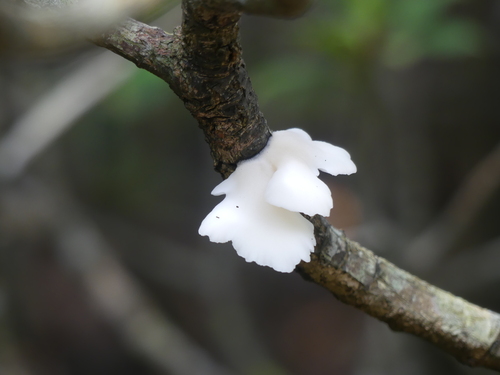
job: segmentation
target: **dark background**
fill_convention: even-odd
[[[493,371],[468,368],[422,340],[400,333],[340,302],[324,290],[294,274],[283,274],[241,260],[229,244],[212,244],[197,234],[200,222],[220,199],[209,195],[221,178],[213,170],[208,148],[195,121],[163,81],[123,60],[86,42],[42,51],[2,52],[0,63],[0,320],[0,375],[193,374],[200,367],[200,374],[229,372],[252,375],[351,375],[489,374]],[[333,191],[332,223],[371,250],[436,285],[487,308],[500,312],[500,3],[496,1],[421,0],[410,2],[390,0],[318,0],[307,14],[294,21],[244,16],[241,23],[244,57],[263,111],[272,130],[302,127],[313,137],[348,149],[359,171],[353,176],[323,177]],[[59,137],[52,139],[21,168],[14,163],[36,148],[30,140],[39,140],[59,114],[67,114]],[[179,7],[153,22],[169,32],[180,22]],[[31,124],[27,135],[15,137],[15,129]]]

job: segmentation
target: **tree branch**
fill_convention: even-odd
[[[182,99],[186,107],[198,122],[210,147],[216,170],[225,178],[233,172],[238,161],[256,155],[267,143],[270,133],[267,123],[258,106],[256,95],[252,87],[242,58],[238,35],[239,29],[237,23],[241,14],[235,10],[226,14],[209,7],[210,2],[187,1],[183,2],[184,18],[182,29],[177,29],[172,36],[158,28],[149,26],[131,19],[96,40],[96,44],[109,49],[133,62],[139,67],[147,70],[165,80],[176,94]]]
[[[303,277],[325,287],[343,302],[353,306],[386,323],[394,330],[410,333],[430,341],[451,354],[464,364],[500,370],[500,315],[494,312],[477,306],[425,282],[399,268],[353,241],[349,240],[342,232],[329,225],[325,218],[317,215],[310,220],[314,224],[317,244],[312,261],[308,263],[302,262],[297,269]]]
[[[236,163],[258,153],[265,145],[270,135],[265,119],[259,110],[256,96],[252,88],[242,59],[238,36],[238,22],[244,3],[230,0],[184,0],[184,18],[183,27],[172,35],[132,20],[103,36],[97,43],[116,52],[165,80],[186,105],[201,127],[210,146],[216,169],[226,178],[233,170]],[[354,306],[387,323],[394,329],[414,334],[439,346],[465,364],[500,370],[500,315],[472,304],[424,282],[346,238],[342,233],[328,224],[324,218],[316,216],[312,219],[316,232],[317,246],[311,262],[299,264],[298,270],[304,277],[327,288],[340,300]],[[260,2],[248,0],[247,4]]]
[[[251,14],[271,16],[275,17],[292,18],[300,16],[308,9],[312,2],[312,0],[237,0],[234,2],[241,4],[242,10],[244,13]]]

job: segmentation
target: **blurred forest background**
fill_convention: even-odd
[[[212,244],[197,234],[199,223],[220,199],[210,196],[211,189],[220,182],[198,125],[164,82],[117,56],[83,41],[50,46],[40,33],[40,48],[13,48],[0,43],[0,375],[157,375],[161,374],[330,375],[494,374],[489,370],[467,368],[423,340],[391,331],[387,326],[338,301],[326,291],[294,274],[282,274],[241,260],[229,244]],[[361,244],[430,282],[482,306],[500,312],[500,2],[496,0],[459,1],[455,0],[317,0],[307,14],[294,21],[244,16],[241,23],[244,58],[270,129],[304,128],[314,138],[347,148],[358,167],[357,175],[324,179],[332,188],[334,201],[331,222]],[[179,4],[170,4],[166,14],[145,19],[169,32],[181,22]]]

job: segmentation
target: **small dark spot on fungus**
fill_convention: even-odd
[[[236,206],[236,208],[239,208],[239,206]]]
[[[215,217],[218,219],[221,217],[217,216]]]

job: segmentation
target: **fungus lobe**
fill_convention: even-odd
[[[213,189],[212,196],[225,195],[224,199],[206,216],[199,229],[200,235],[209,237],[210,241],[220,243],[231,241],[237,253],[247,261],[270,267],[281,272],[292,272],[301,260],[308,261],[316,243],[313,225],[300,214],[303,213],[312,216],[316,214],[328,216],[333,205],[331,193],[327,185],[318,178],[319,170],[334,175],[356,173],[356,167],[345,150],[327,143],[313,140],[303,130],[295,128],[274,132],[267,145],[259,154],[252,158],[239,162],[235,172]]]

